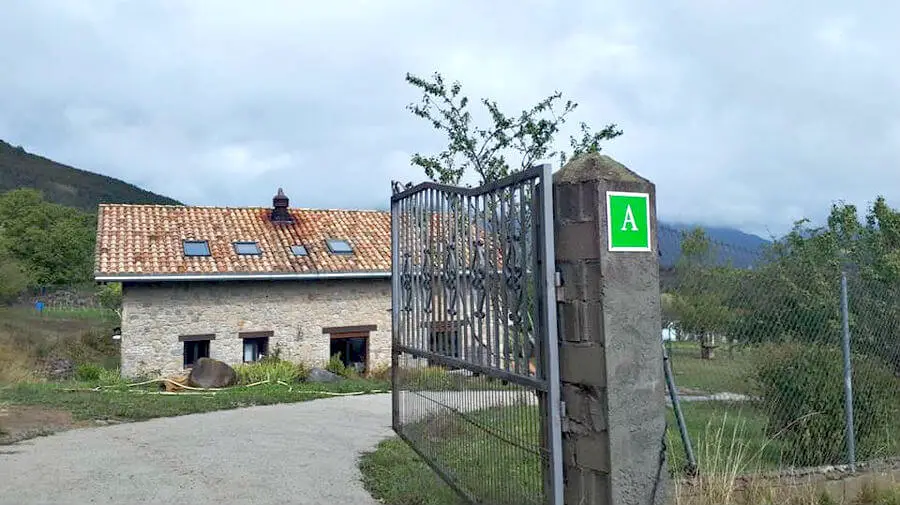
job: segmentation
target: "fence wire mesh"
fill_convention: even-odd
[[[731,471],[750,472],[841,464],[900,456],[900,278],[890,276],[860,256],[849,255],[816,234],[792,233],[783,239],[756,247],[742,247],[710,240],[704,233],[659,227],[662,335],[669,356],[682,410],[701,472],[714,473],[727,461]],[[683,445],[672,443],[674,470],[686,468]],[[844,348],[845,337],[849,338],[848,354]],[[846,291],[842,291],[842,278],[846,278]]]
[[[555,321],[549,314],[546,285],[553,276],[552,241],[544,235],[549,214],[549,168],[542,165],[480,188],[459,188],[428,183],[396,193],[392,199],[394,365],[393,370],[394,430],[459,494],[469,502],[497,505],[561,503],[561,451]]]
[[[395,385],[400,395],[399,403],[402,426],[400,433],[421,456],[457,490],[465,494],[472,502],[500,505],[529,504],[544,504],[543,480],[547,462],[541,434],[542,421],[535,391],[530,388],[486,376],[428,363],[407,354],[400,357],[406,364],[398,375]]]

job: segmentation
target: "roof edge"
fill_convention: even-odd
[[[169,274],[95,274],[94,278],[95,282],[161,282],[220,281],[260,280],[313,280],[344,279],[391,278],[391,271],[361,271],[359,272],[331,272],[309,273],[221,273]]]

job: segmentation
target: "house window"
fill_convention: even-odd
[[[183,242],[183,251],[185,256],[210,256],[210,251],[208,241],[202,241],[192,240]]]
[[[201,358],[206,357],[210,357],[210,343],[216,336],[211,335],[190,335],[180,336],[179,340],[183,342],[183,368],[190,368]]]
[[[332,254],[353,254],[353,248],[347,240],[339,239],[328,239],[326,243],[329,250]]]
[[[330,356],[338,356],[343,365],[360,373],[368,371],[369,351],[369,333],[377,329],[377,325],[366,325],[364,326],[352,326],[323,328],[323,333],[330,335]]]
[[[233,244],[236,254],[241,255],[257,255],[261,254],[261,252],[257,242],[234,242]]]
[[[239,336],[243,341],[243,361],[245,363],[258,361],[268,354],[269,350],[269,340],[273,333],[271,332],[250,332],[246,333],[240,333]]]
[[[307,256],[308,253],[306,247],[302,245],[293,245],[289,248],[294,256]]]

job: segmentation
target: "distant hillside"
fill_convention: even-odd
[[[711,242],[713,247],[718,253],[720,258],[739,268],[745,268],[751,266],[759,257],[761,251],[764,246],[771,243],[766,239],[731,228],[701,226],[705,231]],[[681,233],[692,229],[697,225],[675,224],[660,222],[658,235],[659,247],[661,254],[660,262],[663,267],[672,267],[680,256]]]
[[[93,173],[58,163],[43,157],[26,152],[23,148],[13,146],[0,139],[0,193],[19,188],[34,188],[42,191],[46,200],[92,213],[96,213],[98,204],[103,203],[160,204],[181,205],[178,201],[142,189],[117,179]]]

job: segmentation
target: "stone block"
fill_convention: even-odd
[[[566,504],[579,505],[606,504],[610,503],[609,481],[609,477],[606,473],[583,469],[573,468],[567,475],[564,496],[564,500]]]
[[[564,227],[557,228],[555,252],[557,261],[593,260],[599,258],[601,243],[600,231],[597,222],[583,222],[571,223]]]
[[[603,347],[597,343],[578,344],[563,342],[560,348],[560,373],[562,382],[601,387],[606,386],[606,370],[605,355]]]

